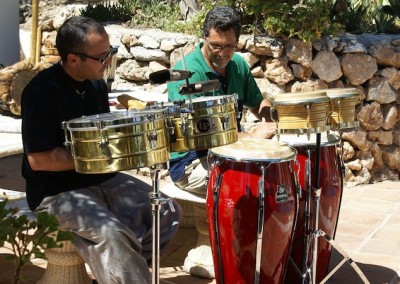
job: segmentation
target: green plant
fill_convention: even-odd
[[[7,205],[9,199],[0,200],[0,247],[4,247],[12,252],[5,260],[14,261],[14,271],[12,283],[15,284],[28,277],[22,275],[22,269],[26,264],[31,263],[31,259],[38,258],[46,259],[42,249],[61,247],[57,242],[67,240],[73,240],[73,233],[62,231],[58,229],[58,222],[56,218],[46,212],[38,212],[36,220],[29,220],[28,215],[18,214],[19,208],[9,208]],[[54,240],[53,235],[57,235]]]
[[[395,17],[391,15],[384,12],[383,8],[384,7],[380,5],[374,9],[372,13],[375,25],[376,32],[379,33],[386,33],[392,26],[395,20]]]
[[[263,6],[263,14],[265,18],[264,27],[267,33],[277,36],[286,38],[291,37],[296,37],[304,41],[312,41],[321,37],[322,35],[338,33],[343,28],[337,23],[330,20],[330,10],[332,6],[332,1],[318,0],[305,0],[300,4],[292,5],[284,2],[280,3],[266,2]]]
[[[343,25],[346,31],[354,33],[362,33],[367,32],[371,30],[372,23],[371,19],[369,15],[370,11],[369,4],[364,3],[361,1],[357,1],[353,2],[348,0],[348,4],[345,11],[337,11],[339,12],[332,17]]]
[[[84,8],[80,10],[82,16],[90,17],[98,21],[122,21],[124,22],[130,20],[133,16],[131,4],[127,1],[121,1],[118,3],[112,3],[108,2],[96,4],[95,5],[89,4]]]
[[[389,4],[387,5],[383,5],[382,9],[383,11],[384,12],[397,18],[400,18],[400,0],[388,0]]]
[[[157,28],[162,29],[166,31],[178,31],[182,28],[180,22],[180,18],[181,18],[179,6],[177,1],[171,1],[149,0],[145,1],[137,0],[132,0],[131,3],[132,8],[135,12],[135,16],[132,17],[131,24],[136,26],[140,26],[146,28]]]

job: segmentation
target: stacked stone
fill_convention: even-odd
[[[362,184],[390,179],[398,181],[400,168],[400,125],[399,121],[400,55],[400,35],[381,35],[365,34],[359,35],[344,34],[327,37],[312,43],[305,43],[297,39],[284,40],[268,37],[256,37],[249,35],[241,35],[238,45],[238,53],[243,56],[248,63],[264,96],[272,100],[278,94],[289,92],[300,92],[331,88],[355,87],[359,90],[361,100],[356,108],[357,118],[361,126],[357,129],[343,130],[341,134],[343,145],[343,156],[346,167],[345,181],[349,184]],[[150,73],[173,66],[177,60],[194,49],[199,40],[196,36],[152,30],[136,29],[110,23],[106,28],[110,36],[111,44],[119,46],[116,74],[112,89],[125,90],[140,87],[146,89],[155,88],[147,82]],[[48,54],[48,49],[54,48],[55,30],[51,31],[50,27],[57,28],[60,18],[47,19],[47,28],[43,35],[42,41],[43,45],[42,54]],[[252,122],[247,120],[247,129],[251,130]],[[61,16],[65,18],[70,15],[64,11]],[[166,87],[156,89],[166,93]],[[77,10],[69,7],[72,14]],[[249,120],[251,116],[246,115]]]

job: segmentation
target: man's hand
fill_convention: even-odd
[[[249,133],[240,132],[239,135],[240,138],[263,138],[265,139],[270,138],[275,134],[276,128],[276,124],[272,122],[266,122],[265,118],[263,117],[261,121],[253,131]]]
[[[265,118],[263,116],[262,120],[254,130],[254,131],[250,133],[251,137],[254,138],[271,138],[275,133],[276,128],[276,124],[272,122],[266,122]]]

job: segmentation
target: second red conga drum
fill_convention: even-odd
[[[306,231],[311,231],[313,228],[313,220],[315,213],[315,202],[311,199],[309,212],[310,216],[307,221],[306,205],[308,189],[311,195],[314,188],[307,189],[307,184],[314,186],[316,165],[316,135],[312,134],[309,139],[305,136],[285,135],[280,135],[280,141],[285,142],[296,149],[298,153],[297,158],[299,165],[299,184],[302,190],[301,196],[299,199],[299,207],[292,249],[290,256],[292,261],[289,265],[285,279],[285,283],[289,284],[296,283],[302,283],[302,278],[296,269],[295,266],[303,273],[311,266],[313,255],[313,247],[310,238]],[[329,134],[325,132],[321,134],[320,153],[320,175],[319,184],[321,189],[318,222],[317,228],[325,232],[329,237],[333,238],[336,230],[339,215],[342,192],[342,174],[340,157],[337,152],[340,140],[339,135],[333,132]],[[327,274],[332,250],[332,246],[322,237],[318,238],[317,252],[316,279],[318,284]],[[307,179],[307,162],[308,158],[310,163],[310,171],[309,173],[310,183]]]
[[[208,225],[216,278],[216,282],[229,284],[240,283],[282,283],[287,265],[297,211],[297,183],[293,171],[293,167],[297,152],[291,147],[279,142],[263,139],[250,139],[240,139],[234,143],[210,149],[209,159],[213,161],[210,168],[206,202]]]

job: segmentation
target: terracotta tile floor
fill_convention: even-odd
[[[356,262],[367,278],[370,283],[400,283],[399,273],[400,269],[400,181],[387,181],[379,183],[344,188],[335,242]],[[193,247],[197,239],[197,232],[195,228],[180,228],[171,245],[161,257],[160,283],[191,284],[216,283],[215,280],[207,279],[191,276],[183,271],[183,263],[188,251]],[[354,284],[363,283],[349,264],[345,263],[327,282],[335,284]],[[30,282],[25,283],[34,283],[44,273],[45,261],[35,261],[33,266],[28,267],[26,271],[29,276]],[[0,258],[0,284],[10,283],[1,279],[10,267]],[[331,270],[343,257],[334,250],[332,254],[330,265]],[[9,177],[3,174],[0,178],[0,188],[4,188],[1,181],[5,181],[11,185]],[[6,168],[10,169],[13,161],[8,160]],[[1,159],[0,168],[5,167],[4,159]],[[0,256],[6,251],[0,249]],[[16,167],[19,172],[19,161]]]

